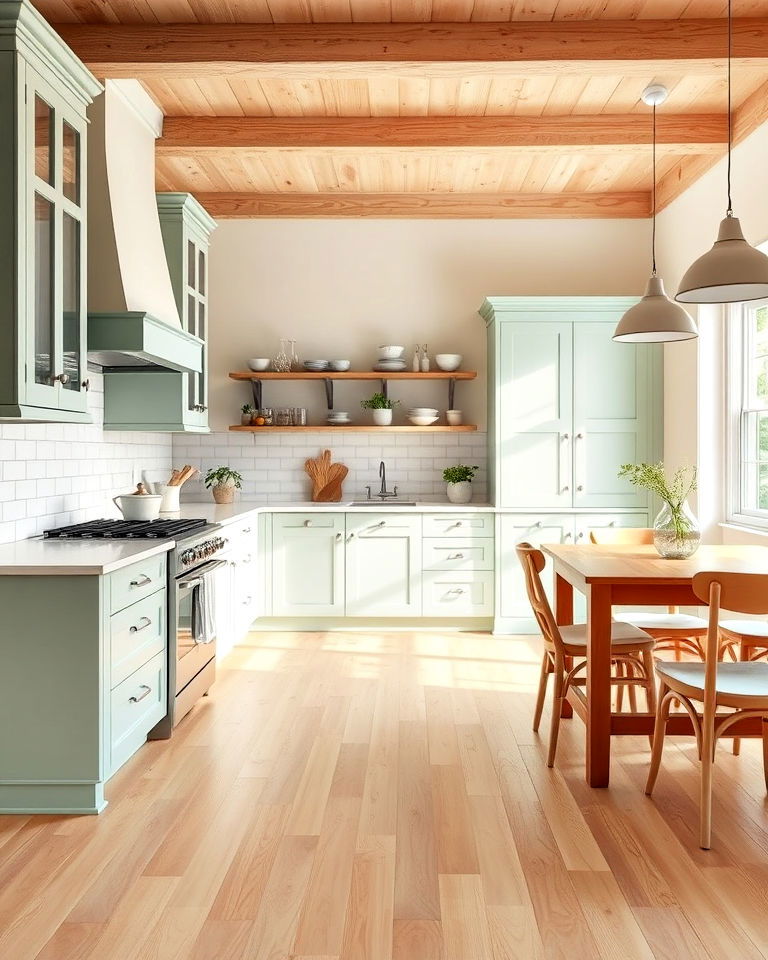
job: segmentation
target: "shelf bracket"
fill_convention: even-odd
[[[385,398],[388,398],[388,381],[385,379],[381,379],[381,392]]]
[[[330,378],[324,378],[327,407],[328,411],[333,410],[334,401],[333,380]]]
[[[258,410],[263,408],[262,397],[263,389],[263,381],[259,379],[253,379],[251,382],[255,409]]]
[[[448,382],[448,409],[453,411],[454,407],[455,393],[456,379],[451,377]]]

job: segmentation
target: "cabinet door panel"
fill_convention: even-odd
[[[408,515],[367,515],[347,514],[346,578],[346,615],[351,616],[382,616],[395,617],[419,615],[421,611],[421,517]]]
[[[296,517],[273,515],[272,579],[273,587],[272,615],[277,616],[318,616],[341,615],[344,610],[344,514],[324,514],[317,526],[296,525]]]
[[[503,325],[501,333],[501,381],[499,387],[500,448],[498,453],[501,458],[499,502],[501,506],[562,507],[571,506],[571,448],[570,437],[572,429],[572,323],[515,323]]]
[[[523,572],[516,553],[516,546],[522,542],[528,542],[538,547],[543,543],[572,543],[574,534],[574,519],[572,515],[502,515],[500,519],[500,568],[498,576],[499,587],[498,610],[502,618],[518,618],[533,621],[533,616],[526,592]],[[542,576],[546,591],[551,600],[552,577],[551,569],[547,567]]]
[[[574,506],[581,508],[609,508],[618,509],[646,506],[646,493],[618,477],[620,464],[647,460],[651,454],[649,422],[652,407],[650,395],[650,346],[614,342],[611,338],[615,326],[612,322],[585,322],[574,325]]]

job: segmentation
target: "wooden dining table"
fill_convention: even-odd
[[[563,715],[576,711],[586,724],[586,780],[592,787],[605,787],[609,784],[611,737],[618,735],[651,735],[654,728],[654,714],[645,712],[613,713],[611,701],[611,622],[613,606],[702,606],[692,587],[692,579],[698,572],[717,571],[768,574],[768,548],[759,546],[723,545],[704,545],[690,558],[683,560],[664,559],[649,545],[544,544],[541,548],[553,561],[555,581],[554,592],[556,621],[560,625],[573,624],[573,589],[577,589],[586,596],[588,634],[586,695],[572,687]],[[735,724],[729,731],[729,737],[761,737],[761,720],[750,718]],[[672,714],[667,730],[669,734],[693,734],[692,722],[686,713]]]

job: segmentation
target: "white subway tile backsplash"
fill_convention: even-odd
[[[142,470],[170,472],[173,440],[171,435],[122,432],[105,433],[102,428],[103,402],[103,382],[100,374],[90,372],[90,400],[94,423],[89,425],[0,423],[0,544],[37,535],[46,529],[117,514],[110,497],[128,491]]]

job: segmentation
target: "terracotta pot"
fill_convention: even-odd
[[[235,488],[234,484],[215,484],[212,488],[213,497],[216,503],[221,504],[229,504],[234,502]]]

